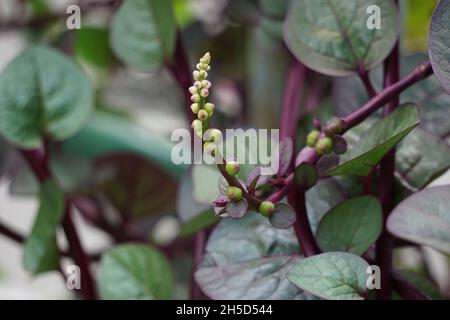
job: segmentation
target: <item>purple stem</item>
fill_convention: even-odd
[[[197,233],[195,237],[194,244],[194,253],[192,269],[193,271],[191,274],[191,300],[198,300],[202,299],[203,295],[201,288],[198,285],[195,279],[195,272],[202,261],[203,257],[203,251],[205,246],[206,240],[206,231],[202,230]]]
[[[381,276],[381,289],[377,291],[377,299],[385,300],[390,299],[392,290],[391,276],[392,270],[392,255],[394,238],[389,233],[386,228],[386,221],[390,213],[393,208],[394,202],[393,196],[394,192],[395,149],[394,147],[384,158],[380,164],[380,176],[379,197],[383,212],[383,227],[382,232],[377,242],[376,249],[376,262],[382,271]],[[385,87],[397,82],[400,76],[399,63],[399,44],[397,42],[385,63]],[[395,109],[399,104],[399,95],[396,95],[384,108],[384,115],[387,115]]]

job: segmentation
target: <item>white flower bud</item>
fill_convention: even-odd
[[[202,80],[207,78],[208,77],[208,73],[204,70],[200,70],[202,71],[199,71],[199,79],[196,80],[198,80],[202,79]]]
[[[200,92],[201,97],[206,97],[204,98],[208,97],[209,93],[209,90],[207,89],[202,89]]]
[[[194,93],[191,97],[191,101],[195,103],[199,102],[201,99],[200,95],[196,93],[195,95]]]
[[[194,71],[193,72],[193,76],[195,80],[199,80],[200,76],[200,71],[196,70]]]
[[[194,87],[198,88],[198,89],[202,88],[202,82],[198,81],[195,81],[194,83]]]
[[[207,120],[209,116],[207,112],[208,111],[206,111],[202,109],[198,111],[198,119],[202,121],[206,121]]]
[[[213,112],[215,107],[214,104],[210,103],[206,103],[204,107],[204,108],[208,113],[212,113]]]
[[[207,80],[202,80],[201,82],[201,86],[206,89],[209,89],[211,86],[211,82]]]
[[[199,106],[198,103],[195,103],[191,104],[191,109],[194,114],[197,114],[199,110]]]
[[[192,95],[197,93],[198,89],[194,86],[190,86],[192,87],[189,87],[189,91]]]

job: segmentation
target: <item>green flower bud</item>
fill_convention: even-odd
[[[195,86],[191,86],[190,88],[189,86],[189,91],[192,95],[197,93],[198,91],[198,90]]]
[[[205,103],[204,108],[209,114],[213,114],[211,113],[213,112],[215,107],[214,104],[210,103]]]
[[[259,207],[259,211],[263,216],[268,217],[273,213],[275,206],[271,201],[263,201],[260,205]]]
[[[196,93],[197,94],[193,94],[191,97],[191,101],[195,103],[198,103],[201,99],[200,95]]]
[[[332,138],[328,137],[321,137],[316,144],[315,149],[316,147],[316,152],[321,155],[328,154],[333,150],[333,142]]]
[[[204,121],[206,121],[207,120],[209,116],[206,110],[202,109],[200,110],[199,110],[197,115],[199,120]]]
[[[198,103],[195,103],[191,104],[191,109],[194,114],[197,114],[199,111],[199,107]]]
[[[312,130],[307,136],[307,140],[306,142],[307,146],[313,148],[315,146],[320,135],[320,131],[316,130]]]
[[[202,80],[201,82],[201,86],[206,89],[209,89],[211,86],[211,82],[207,80]]]
[[[191,126],[196,135],[201,139],[202,139],[203,133],[203,126],[202,121],[201,121],[197,119],[192,122]]]
[[[200,70],[199,73],[199,79],[196,80],[203,80],[207,78],[208,77],[208,73],[204,70]]]
[[[215,157],[216,153],[216,147],[215,143],[211,142],[205,142],[203,148],[204,146],[204,152],[211,155],[213,157]]]
[[[198,70],[194,70],[196,71],[193,71],[193,76],[195,80],[199,80],[200,76],[200,72]]]
[[[205,98],[209,96],[209,90],[204,88],[202,90],[201,88],[200,95],[200,96]]]
[[[234,161],[230,161],[228,162],[227,162],[225,167],[226,171],[229,175],[234,176],[238,173],[240,168],[240,164],[238,162]]]
[[[209,137],[212,142],[217,142],[221,140],[222,140],[222,134],[220,130],[216,129],[211,129],[210,132],[210,137]]]
[[[331,137],[337,134],[338,134],[342,133],[343,129],[343,124],[341,119],[337,117],[332,117],[330,120],[329,119],[323,129],[326,135]]]
[[[242,198],[242,191],[240,188],[232,186],[229,186],[227,190],[227,197],[231,200],[236,202],[241,200]]]

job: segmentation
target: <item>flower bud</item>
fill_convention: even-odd
[[[211,129],[209,139],[213,142],[217,142],[222,140],[222,134],[220,130],[216,129]]]
[[[328,154],[333,150],[333,142],[332,138],[328,137],[323,137],[319,139],[315,146],[316,150],[317,153],[321,155]]]
[[[204,69],[205,65],[202,63],[198,63],[196,66],[197,69],[200,70]]]
[[[320,135],[320,131],[316,130],[312,130],[307,136],[307,140],[306,142],[307,146],[313,148],[315,146]]]
[[[232,186],[229,186],[227,190],[227,197],[231,200],[236,202],[241,200],[242,198],[242,191],[240,188]]]
[[[215,143],[211,142],[205,142],[203,147],[205,152],[213,157],[215,157],[216,153],[216,147]]]
[[[214,104],[210,103],[206,103],[204,106],[204,108],[208,113],[212,113],[213,112],[215,107]]]
[[[329,119],[323,129],[326,135],[331,137],[342,132],[343,128],[343,124],[341,119],[337,117],[332,117],[330,120]]]
[[[200,110],[199,110],[197,115],[199,120],[204,121],[206,121],[207,120],[209,116],[206,110],[202,109]]]
[[[195,86],[191,86],[190,88],[189,86],[189,91],[192,95],[197,93],[198,90],[197,89]]]
[[[193,94],[191,97],[191,101],[195,103],[198,103],[201,99],[200,95],[196,93],[197,94]]]
[[[199,81],[195,81],[193,86],[197,88],[198,89],[202,88],[202,82]]]
[[[194,70],[196,71],[193,71],[193,76],[195,80],[199,80],[200,76],[200,72],[198,70]]]
[[[226,163],[225,168],[226,171],[229,175],[234,176],[238,173],[240,168],[240,164],[238,162],[234,161],[230,161]]]
[[[197,119],[192,122],[191,127],[194,131],[197,136],[201,139],[202,139],[203,133],[203,126],[202,121],[201,121]]]
[[[205,70],[200,70],[199,73],[199,79],[198,79],[196,80],[200,80],[200,79],[203,80],[207,78],[208,74]]]
[[[207,89],[202,89],[200,92],[201,97],[205,97],[204,98],[208,97],[209,93],[209,90]]]
[[[194,114],[197,114],[199,111],[199,107],[198,103],[195,103],[191,104],[191,109]]]
[[[263,216],[268,217],[273,213],[275,206],[271,201],[263,201],[260,205],[259,207],[259,211]]]
[[[206,89],[209,89],[211,86],[211,82],[207,80],[202,80],[201,82],[201,86]]]

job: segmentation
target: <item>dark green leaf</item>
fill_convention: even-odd
[[[434,72],[449,95],[450,93],[450,57],[448,53],[448,49],[450,46],[450,40],[449,36],[450,26],[449,18],[450,10],[450,0],[441,0],[438,5],[432,17],[429,36],[429,54],[433,69]]]
[[[312,1],[306,0],[294,1],[287,18],[284,31],[284,38],[289,48],[300,61],[312,69],[325,74],[335,76],[342,76],[356,74],[358,69],[358,64],[363,65],[366,69],[370,69],[382,62],[392,49],[397,37],[397,12],[394,2],[390,0],[361,0],[355,1],[321,0]],[[370,5],[377,5],[380,9],[381,29],[369,29],[366,23],[370,16],[366,11]]]
[[[171,1],[161,0],[125,0],[118,10],[112,21],[110,39],[112,48],[116,55],[126,63],[133,67],[145,69],[152,69],[158,67],[163,64],[164,60],[171,58],[175,43],[175,22],[171,6]]]
[[[288,279],[302,289],[313,294],[325,299],[340,300],[338,299],[353,300],[362,300],[366,292],[367,271],[368,263],[357,255],[343,252],[332,252],[321,254],[306,258],[296,263],[292,269],[288,272]]]
[[[303,188],[308,189],[315,185],[317,182],[319,177],[316,169],[315,166],[309,163],[303,162],[295,169],[295,178],[296,184],[302,187]]]
[[[108,38],[108,34],[107,30],[102,28],[94,27],[83,26],[83,28],[76,31],[75,36],[75,48],[74,46],[75,55],[85,61],[95,66],[99,67],[104,68],[108,66],[112,59],[112,53],[109,46]]]
[[[373,125],[361,138],[356,146],[350,150],[348,156],[350,159],[328,172],[328,175],[351,174],[365,176],[369,174],[373,168],[379,163],[386,153],[390,150],[418,125],[420,120],[418,107],[410,102],[397,108],[390,114]]]
[[[62,220],[64,213],[64,194],[54,182],[48,180],[42,184],[39,197],[40,199],[40,206],[31,232],[25,243],[23,261],[25,269],[35,274],[59,269],[59,253],[56,240],[56,231]]]
[[[136,153],[144,157],[162,169],[167,173],[176,178],[180,177],[187,167],[174,164],[171,159],[171,143],[141,127],[129,120],[110,114],[103,112],[97,112],[93,116],[79,133],[64,143],[64,148],[67,152],[89,158],[96,158],[107,154],[114,153],[125,152]]]
[[[220,218],[215,215],[212,209],[209,209],[205,211],[198,214],[188,221],[181,226],[179,233],[179,237],[183,237],[192,235],[199,231],[209,227],[215,224],[220,221]]]
[[[254,212],[250,212],[241,220],[227,219],[222,220],[211,235],[207,243],[205,256],[202,264],[194,276],[204,292],[213,299],[310,299],[314,297],[304,293],[291,284],[287,280],[285,276],[292,263],[301,259],[298,253],[298,244],[292,229],[283,230],[273,228],[266,218]]]
[[[44,135],[56,140],[62,140],[71,136],[80,130],[90,115],[93,105],[93,92],[89,80],[77,65],[58,52],[45,47],[33,47],[22,53],[7,66],[0,77],[0,130],[7,140],[20,147],[29,149],[41,147]]]
[[[330,210],[319,223],[317,231],[317,241],[321,249],[325,251],[345,251],[360,255],[367,251],[368,248],[376,241],[382,230],[382,212],[381,207],[377,199],[371,196],[361,196],[344,201]]]
[[[418,244],[430,246],[445,253],[450,254],[450,186],[441,186],[437,187],[428,188],[414,194],[399,204],[392,212],[387,222],[387,227],[390,232],[398,238],[405,239]]]
[[[277,203],[274,210],[269,219],[271,224],[276,228],[282,229],[286,229],[291,227],[295,222],[296,220],[296,216],[295,212],[288,204],[282,203]]]
[[[106,252],[102,257],[99,268],[99,287],[102,298],[107,299],[168,299],[171,297],[172,285],[172,276],[170,266],[165,257],[157,250],[149,246],[134,244],[125,244],[113,248]]]
[[[424,276],[420,274],[413,271],[406,270],[398,271],[404,279],[413,286],[419,289],[423,293],[430,299],[434,300],[438,300],[443,299],[439,292],[439,290],[433,282]]]

